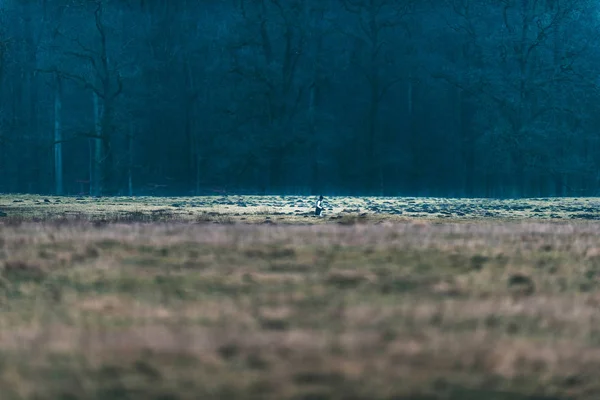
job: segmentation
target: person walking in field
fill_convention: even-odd
[[[315,212],[315,216],[321,216],[321,214],[323,210],[323,196],[321,195],[318,200],[316,204]]]

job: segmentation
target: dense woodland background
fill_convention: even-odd
[[[187,195],[216,193],[349,194],[444,196],[592,196],[600,192],[600,40],[600,6],[593,0],[61,0],[0,0],[0,192],[111,195]]]

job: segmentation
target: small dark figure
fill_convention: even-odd
[[[323,196],[321,195],[318,200],[316,204],[315,212],[315,216],[321,216],[321,214],[323,210]]]

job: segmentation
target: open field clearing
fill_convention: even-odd
[[[312,199],[289,197],[239,197],[155,199],[77,199],[29,196],[0,196],[0,208],[7,216],[0,218],[0,391],[2,399],[288,399],[300,400],[367,399],[393,400],[482,399],[600,399],[600,223],[581,220],[594,218],[596,199],[488,201],[481,200],[330,198],[323,218],[312,217]]]
[[[333,222],[389,222],[425,219],[437,221],[502,220],[525,220],[532,219],[555,220],[587,220],[600,219],[600,198],[555,198],[506,200],[478,199],[355,197],[325,197],[324,218],[312,218],[316,196],[246,196],[158,197],[50,197],[31,195],[0,195],[0,208],[11,218],[39,221],[53,219],[88,220],[126,222],[150,222],[169,221],[232,223],[236,222],[249,223],[310,224]]]

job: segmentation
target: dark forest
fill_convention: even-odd
[[[600,62],[598,4],[589,0],[176,0],[1,0],[0,5],[0,192],[69,195],[197,195],[219,193],[482,197],[594,196],[600,187],[600,130],[598,66]]]

